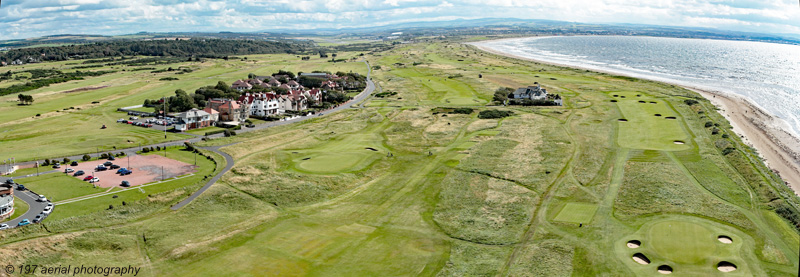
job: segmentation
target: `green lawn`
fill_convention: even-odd
[[[598,207],[594,204],[584,203],[576,203],[570,202],[565,205],[557,215],[554,220],[558,221],[576,223],[590,224]]]
[[[55,202],[70,199],[81,196],[97,193],[106,191],[101,188],[96,188],[91,184],[80,180],[70,175],[66,175],[63,173],[51,173],[26,178],[18,179],[17,182],[24,185],[29,189],[39,194],[45,195],[50,201]]]
[[[634,92],[616,93],[609,94],[619,95],[617,104],[622,114],[622,118],[628,121],[619,121],[619,138],[618,143],[623,147],[638,149],[667,150],[673,151],[689,149],[692,142],[689,136],[684,130],[682,123],[676,112],[663,101],[657,101],[652,98]],[[623,100],[622,96],[627,96]]]

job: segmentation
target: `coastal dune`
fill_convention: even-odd
[[[769,168],[777,172],[796,195],[800,195],[800,154],[800,139],[786,130],[790,128],[784,122],[755,105],[743,97],[723,92],[700,89],[662,80],[652,80],[683,87],[696,92],[710,101],[719,108],[724,117],[730,121],[735,133],[740,136],[745,143],[756,149]],[[627,75],[619,72],[606,71],[556,63],[552,62],[524,57],[495,50],[478,43],[468,43],[481,50],[489,53],[512,58],[559,66],[583,69],[617,75]],[[627,76],[630,77],[643,78],[640,76]]]

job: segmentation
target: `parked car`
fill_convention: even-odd
[[[119,169],[118,169],[116,173],[120,173],[128,170],[126,169],[128,168],[121,168]]]
[[[68,169],[65,169],[65,173],[70,173],[74,172],[74,169],[70,168],[66,168]]]
[[[39,214],[33,219],[33,223],[37,223],[41,222],[44,218],[45,217],[44,215],[40,213],[41,214]]]
[[[24,185],[19,184],[17,187],[17,190],[21,191],[25,191],[26,189]]]
[[[94,178],[94,177],[90,175],[91,176],[87,176],[82,180],[84,181],[88,181]]]
[[[55,169],[56,169],[60,168],[60,164],[55,164],[51,167]]]
[[[132,171],[128,170],[124,170],[126,171],[123,171],[119,174],[122,176],[128,175],[132,173]]]
[[[113,164],[109,167],[112,169],[119,169],[120,167],[119,165]]]
[[[113,163],[109,161],[105,162],[101,165],[106,166],[111,166]]]
[[[115,157],[113,156],[109,156],[108,159],[110,161],[114,161],[115,159]]]
[[[90,183],[94,183],[99,182],[100,179],[96,177],[92,179],[91,178]]]
[[[44,214],[48,214],[48,215],[52,212],[53,208],[53,206],[46,206],[43,211],[42,213]]]
[[[17,226],[23,226],[31,224],[31,222],[27,219],[23,219],[23,220],[19,222]]]
[[[130,183],[127,181],[122,181],[121,184],[122,187],[130,187]]]
[[[7,184],[11,185],[15,184],[14,180],[12,179],[8,179],[4,182]]]
[[[8,229],[11,227],[7,224],[0,224],[0,230]]]
[[[76,161],[72,161],[70,164],[70,166],[78,166],[78,162]]]
[[[128,119],[132,120],[136,120],[139,118],[135,116],[133,116]]]
[[[102,165],[98,165],[95,169],[95,171],[104,171],[108,169],[107,167],[106,169],[106,167]]]
[[[80,176],[85,174],[86,173],[82,170],[80,170],[76,172],[72,175],[75,176]]]
[[[40,202],[47,202],[47,198],[43,195],[39,195],[37,201]]]
[[[55,205],[51,202],[48,202],[47,206],[45,207],[48,207],[53,208],[54,206]]]

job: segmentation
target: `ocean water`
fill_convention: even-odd
[[[569,37],[542,37],[482,42],[477,44],[505,53],[550,62],[618,73],[630,76],[668,82],[705,89],[741,95],[765,110],[785,121],[795,134],[800,134],[800,46],[755,42],[695,39],[618,36],[573,36]]]

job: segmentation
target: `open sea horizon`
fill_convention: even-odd
[[[557,37],[537,37],[480,42],[475,44],[508,54],[553,63],[616,73],[634,77],[677,84],[742,96],[771,114],[783,120],[795,135],[800,134],[800,46],[759,42],[674,38],[621,36],[561,36]]]

